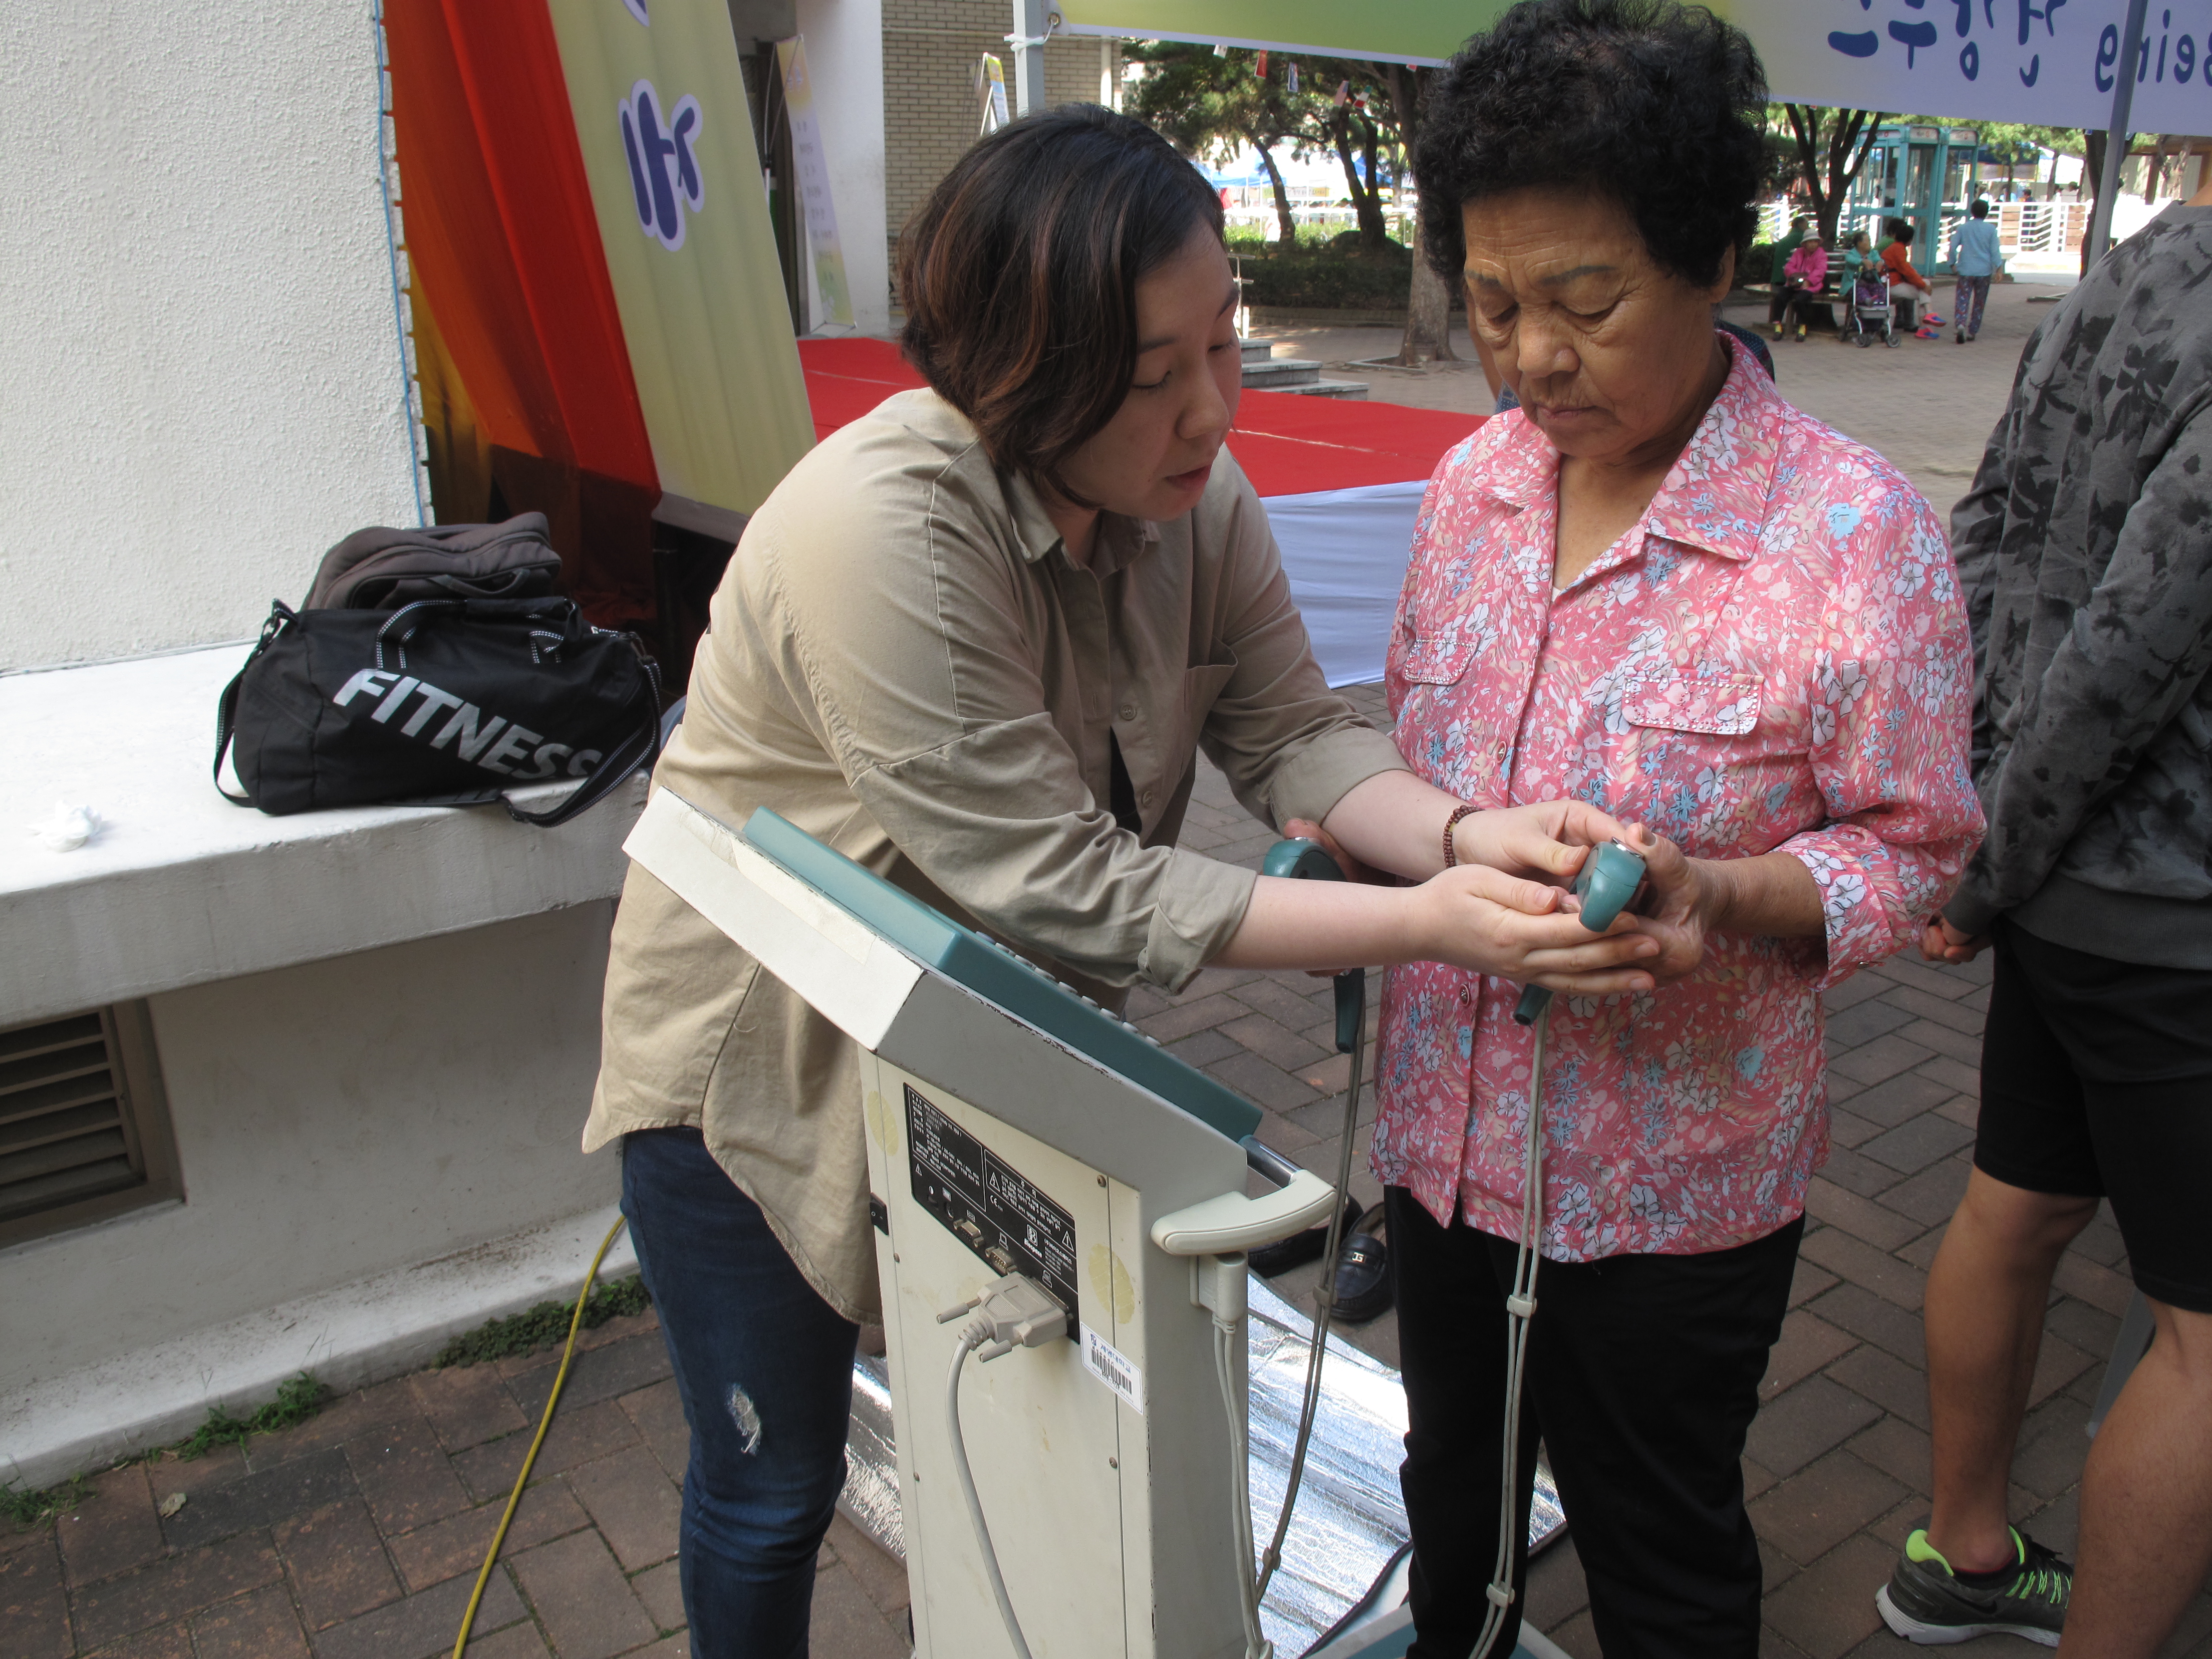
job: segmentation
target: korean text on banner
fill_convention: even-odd
[[[751,513],[811,445],[813,433],[730,18],[722,0],[548,0],[601,237],[645,422],[664,495],[732,514]]]
[[[783,85],[815,285],[829,321],[851,327],[854,321],[836,222],[829,169],[802,36],[776,42],[777,57]]]
[[[1940,112],[1945,119],[2051,124],[2101,129],[2110,121],[2128,5],[2122,0],[1714,0],[1714,10],[1748,33],[1761,57],[1774,98],[1875,110]],[[1469,34],[1491,27],[1510,0],[1399,0],[1389,7],[1345,6],[1334,0],[1058,0],[1061,34],[1105,34],[1321,52],[1334,55],[1436,64],[1449,57]],[[2142,47],[2132,67],[2137,82],[2130,125],[2140,132],[2200,131],[2212,90],[2212,19],[2203,6],[2151,7]]]

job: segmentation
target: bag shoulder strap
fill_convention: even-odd
[[[641,659],[648,691],[640,726],[604,756],[574,792],[544,811],[531,811],[518,807],[510,800],[505,803],[508,814],[517,821],[541,827],[555,827],[571,820],[602,800],[638,769],[649,769],[657,759],[661,744],[659,666],[649,656]]]
[[[219,696],[217,743],[211,771],[216,788],[234,805],[249,808],[256,805],[250,795],[233,793],[222,785],[222,769],[234,736],[236,712],[245,678],[252,667],[296,614],[281,600],[276,600],[249,658]]]

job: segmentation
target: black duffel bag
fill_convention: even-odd
[[[551,596],[421,599],[392,610],[293,609],[277,601],[247,662],[221,696],[215,770],[219,788],[226,749],[246,793],[228,798],[274,815],[369,804],[470,805],[490,802],[514,787],[579,777],[582,783],[550,811],[530,812],[507,803],[510,815],[531,824],[557,825],[582,812],[658,756],[660,738],[659,668],[634,635],[592,628],[568,599]]]

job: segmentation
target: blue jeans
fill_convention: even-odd
[[[845,1447],[858,1328],[832,1310],[799,1273],[757,1206],[715,1164],[696,1128],[632,1132],[623,1141],[623,1200],[646,1285],[657,1310],[691,1437],[681,1516],[680,1577],[694,1659],[805,1659],[816,1557],[845,1479]]]

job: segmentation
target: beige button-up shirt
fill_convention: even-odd
[[[1392,744],[1328,689],[1312,656],[1259,498],[1225,450],[1196,509],[1166,525],[1103,517],[1089,568],[1073,562],[1030,485],[994,469],[967,421],[931,392],[902,392],[831,436],[797,465],[750,522],[713,603],[680,724],[655,780],[732,826],[762,805],[958,920],[988,931],[1110,1006],[1136,979],[1179,989],[1237,930],[1255,879],[1250,872],[1175,848],[1202,744],[1248,806],[1272,822],[1321,817],[1354,785],[1404,764]],[[757,1204],[809,1282],[848,1319],[879,1320],[856,1052],[849,1041],[649,873],[632,866],[613,932],[605,1000],[602,1071],[583,1142],[586,1152],[641,1127],[698,1125],[719,1164]],[[1120,828],[1109,806],[1111,743],[1119,742],[1142,833]]]

